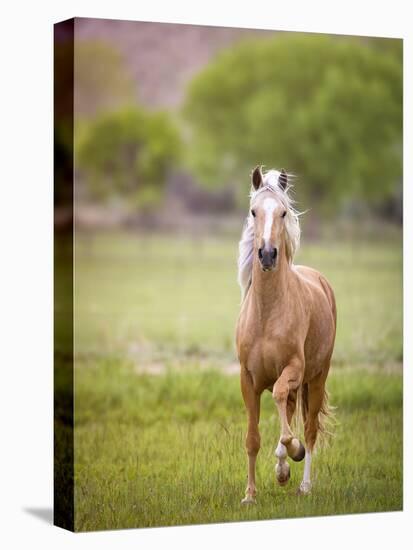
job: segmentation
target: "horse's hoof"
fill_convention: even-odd
[[[248,495],[242,499],[241,504],[245,505],[256,504],[256,499],[253,497],[249,495]]]
[[[293,453],[289,456],[296,462],[299,462],[303,460],[305,456],[306,453],[304,445],[297,439],[294,441],[297,442],[295,446],[296,448]]]
[[[301,495],[306,495],[310,494],[311,490],[311,482],[306,481],[305,483],[303,480],[303,483],[302,481],[298,490],[298,494]]]
[[[290,478],[290,467],[287,461],[283,463],[278,463],[276,466],[276,477],[278,482],[280,486],[282,486],[286,485]]]

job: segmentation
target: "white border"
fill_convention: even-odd
[[[2,9],[0,36],[1,42],[1,124],[1,198],[0,203],[1,267],[0,304],[1,326],[1,455],[0,478],[1,520],[0,541],[4,548],[17,547],[68,548],[75,544],[82,548],[142,547],[197,548],[230,545],[240,548],[268,548],[285,545],[294,548],[348,548],[349,542],[354,547],[390,548],[410,537],[409,523],[412,513],[412,477],[410,468],[405,468],[405,512],[324,518],[284,520],[205,526],[121,531],[74,535],[53,527],[25,512],[25,507],[49,508],[52,501],[52,200],[52,23],[74,16],[82,16],[288,30],[401,37],[405,38],[405,151],[413,151],[411,122],[413,118],[411,69],[413,65],[411,22],[408,1],[394,0],[390,3],[369,0],[264,2],[259,0],[243,5],[236,1],[205,2],[173,1],[129,2],[118,0],[24,2],[16,0]],[[408,214],[412,204],[412,167],[411,156],[405,155],[405,304],[412,303],[411,285],[406,282],[413,280],[411,261],[412,227]],[[405,465],[412,464],[412,377],[411,373],[412,343],[405,337]],[[411,312],[405,307],[405,336],[411,330]]]

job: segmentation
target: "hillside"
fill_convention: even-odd
[[[136,91],[138,99],[147,106],[156,108],[161,107],[173,108],[179,105],[183,99],[186,83],[219,51],[238,41],[252,36],[273,34],[273,31],[175,24],[80,18],[76,22],[76,37],[77,41],[90,40],[98,40],[108,43],[120,52],[136,84]]]

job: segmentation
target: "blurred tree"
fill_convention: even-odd
[[[78,145],[76,166],[85,177],[88,191],[96,199],[103,199],[115,198],[134,207],[149,207],[157,203],[161,197],[167,171],[178,161],[180,150],[180,138],[172,122],[166,113],[149,113],[137,107],[128,107],[118,111],[99,115],[88,126]]]
[[[100,41],[73,41],[73,33],[56,41],[54,53],[55,72],[54,87],[55,109],[55,176],[59,184],[55,186],[54,200],[56,205],[64,206],[73,199],[73,126],[75,126],[76,148],[83,142],[83,138],[86,137],[90,119],[96,117],[98,113],[119,108],[119,104],[132,103],[135,93],[135,86],[129,75],[120,53],[112,46]]]
[[[129,104],[134,101],[136,93],[135,85],[120,53],[110,44],[97,40],[75,41],[74,60],[75,108],[77,120],[95,116],[97,113],[118,108],[122,104]]]
[[[188,161],[205,184],[212,186],[228,181],[245,180],[249,171],[257,164],[286,169],[302,177],[300,197],[310,192],[324,207],[349,197],[366,199],[372,203],[390,196],[401,175],[402,135],[402,46],[400,40],[366,39],[332,36],[286,34],[272,39],[246,42],[219,55],[190,85],[183,112],[188,139]]]

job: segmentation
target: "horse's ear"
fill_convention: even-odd
[[[254,189],[257,190],[262,186],[263,180],[260,166],[256,166],[252,173],[251,179]]]
[[[288,180],[286,171],[283,169],[282,169],[278,179],[278,182],[280,186],[283,190],[285,190],[287,186]]]

